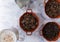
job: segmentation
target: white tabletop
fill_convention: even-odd
[[[34,33],[31,36],[27,36],[23,30],[20,29],[20,27],[19,27],[19,18],[26,11],[19,8],[19,6],[15,3],[15,0],[0,0],[0,31],[6,28],[15,27],[20,30],[19,31],[21,34],[22,37],[25,39],[23,41],[17,41],[17,42],[47,42],[42,36],[39,35],[39,33],[38,33],[39,31],[36,30],[36,31],[34,31]],[[40,13],[38,13],[39,16],[42,20],[41,21],[44,21],[44,19],[42,19],[42,17],[40,17],[40,14],[42,11]],[[41,6],[40,9],[42,9],[44,7],[42,5],[40,2]],[[57,42],[60,42],[60,39],[57,40]],[[42,2],[42,0],[41,1]],[[44,14],[44,13],[43,13]],[[44,17],[43,18],[44,18]],[[42,23],[41,23],[42,24]]]

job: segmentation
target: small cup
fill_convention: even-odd
[[[44,0],[44,10],[46,15],[50,18],[60,18],[60,13],[53,11],[53,12],[57,13],[54,15],[49,15],[50,13],[47,14],[45,7],[46,7],[46,6],[51,0]],[[57,2],[60,2],[60,0],[55,0]],[[53,2],[54,0],[52,0]],[[53,9],[53,8],[52,7],[52,9]],[[50,8],[50,10],[51,10],[51,9]],[[59,15],[56,15],[57,14]]]
[[[9,42],[7,41],[11,42],[22,41],[24,40],[24,39],[22,34],[19,35],[19,31],[15,28],[13,27],[9,29],[5,29],[1,31],[0,36],[0,42]],[[12,40],[14,41],[11,41]]]
[[[20,8],[27,7],[28,3],[29,5],[29,0],[15,0],[15,1]]]
[[[39,19],[37,15],[31,10],[33,9],[27,9],[25,13],[20,17],[19,22],[20,27],[25,31],[27,35],[32,35],[32,32],[36,30],[39,24]],[[24,24],[23,25],[21,21],[25,18],[22,17],[28,14],[31,14],[33,17],[34,15],[34,17],[36,20],[37,25],[33,25],[36,26],[32,28],[31,26],[32,29],[31,30],[23,29],[26,27],[23,26]],[[30,19],[29,21],[31,21]],[[28,19],[29,19],[29,18],[28,17]],[[31,25],[31,24],[30,23],[30,25]]]
[[[41,28],[42,28],[40,31],[40,36],[44,36],[42,37],[48,41],[56,41],[58,39],[60,34],[58,32],[58,36],[54,38],[56,39],[50,40],[46,39],[43,34],[43,31],[42,31],[44,27],[47,23],[50,23],[48,22],[47,22],[43,23],[43,24]],[[56,23],[58,27],[59,27],[58,23],[51,21],[49,21],[53,23]]]
[[[19,38],[19,34],[17,29],[15,28],[11,28],[13,29],[5,29],[1,31],[0,36],[0,42],[16,42]]]

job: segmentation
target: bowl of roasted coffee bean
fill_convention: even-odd
[[[56,41],[59,37],[59,25],[55,22],[49,22],[45,24],[42,29],[42,36],[48,41]]]
[[[60,0],[48,0],[46,3],[46,0],[44,2],[45,7],[44,5],[46,15],[51,18],[60,18]]]
[[[19,21],[20,23],[19,24],[21,28],[25,31],[27,35],[32,35],[32,32],[35,31],[38,27],[39,23],[39,19],[37,15],[30,9],[29,9],[20,17]]]

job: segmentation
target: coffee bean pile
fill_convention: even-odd
[[[56,23],[52,22],[49,22],[43,27],[42,32],[43,36],[48,40],[51,41],[55,39],[57,36],[58,38],[59,32],[59,27]]]
[[[48,16],[52,18],[55,18],[59,16],[60,14],[60,3],[55,0],[50,0],[46,3],[45,7],[45,11]]]
[[[38,20],[33,13],[26,13],[21,17],[20,22],[20,24],[23,29],[27,31],[31,31],[37,28],[38,24]]]

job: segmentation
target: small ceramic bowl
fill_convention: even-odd
[[[19,38],[19,34],[17,29],[15,28],[11,28],[13,29],[5,29],[1,31],[0,36],[0,42],[16,42]]]
[[[45,10],[45,13],[46,15],[51,18],[60,18],[60,9],[59,9],[60,7],[58,6],[58,8],[56,8],[58,4],[60,5],[60,0],[44,0],[44,10]],[[53,2],[55,1],[56,3]],[[53,8],[53,6],[55,7]],[[56,4],[57,3],[57,5]],[[49,7],[51,7],[49,8]],[[50,8],[52,8],[50,9]],[[53,4],[52,3],[53,3]],[[51,4],[52,4],[52,5]],[[49,6],[50,5],[50,6]],[[55,8],[56,8],[56,9]],[[58,9],[58,10],[57,10]]]
[[[55,22],[48,22],[44,24],[41,31],[43,33],[41,34],[43,36],[43,38],[45,38],[47,41],[56,41],[60,37],[59,35],[60,35],[59,33],[59,30],[60,29],[58,23]],[[56,25],[57,28],[56,32],[55,31],[54,29],[52,30],[53,26],[52,25]],[[49,37],[50,34],[53,34],[54,35],[52,32],[57,33],[53,38],[52,35]],[[50,31],[50,29],[49,29],[49,23],[51,28],[51,31]],[[47,29],[46,27],[48,27]],[[53,24],[51,25],[51,24]],[[55,27],[54,27],[55,28]],[[45,32],[44,32],[45,31]],[[50,32],[51,32],[51,33]],[[46,34],[46,35],[45,35]]]
[[[30,9],[28,9],[19,19],[20,24],[19,22],[19,24],[21,28],[25,31],[27,35],[32,35],[32,32],[35,31],[38,27],[39,23],[39,19],[37,15]],[[23,22],[22,23],[22,21],[23,21]]]

